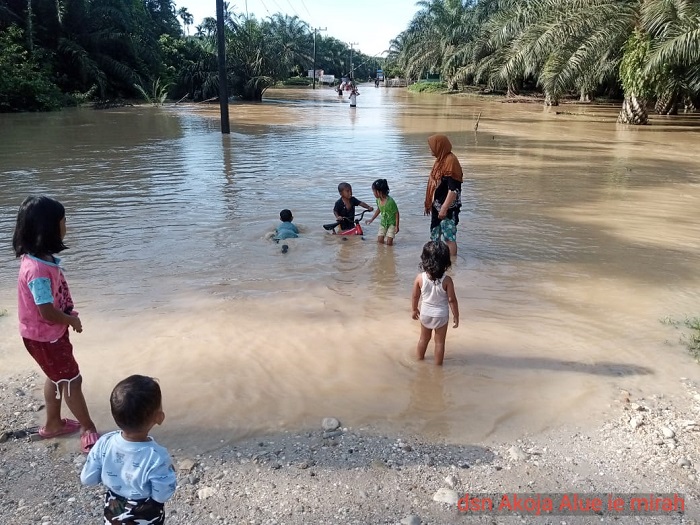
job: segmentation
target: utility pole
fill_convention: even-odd
[[[225,45],[224,22],[224,0],[216,0],[218,60],[219,80],[219,92],[221,123],[221,134],[229,134],[230,130],[228,104],[227,75],[226,68]]]
[[[316,77],[316,33],[319,31],[326,31],[328,28],[314,28],[313,31],[313,74],[312,89],[315,89]]]
[[[353,47],[354,45],[358,45],[359,44],[355,42],[347,44],[350,46],[350,70],[349,74],[351,82],[353,79],[354,81],[354,74],[353,61],[352,63],[353,57]]]

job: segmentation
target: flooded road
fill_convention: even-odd
[[[352,428],[370,424],[461,442],[516,436],[561,424],[600,420],[620,388],[641,392],[675,391],[680,376],[699,377],[697,367],[678,340],[680,332],[659,321],[696,316],[700,297],[700,158],[695,150],[700,136],[697,118],[656,119],[652,126],[636,129],[615,126],[616,106],[564,106],[547,111],[535,104],[508,104],[473,98],[424,95],[364,86],[354,111],[331,90],[270,90],[262,104],[232,104],[230,136],[219,134],[218,106],[133,107],[101,111],[83,109],[45,115],[0,115],[0,310],[0,375],[37,369],[20,342],[16,319],[16,262],[10,247],[18,203],[28,194],[45,193],[63,201],[68,213],[64,267],[85,331],[71,337],[85,380],[86,397],[99,428],[113,428],[107,400],[114,383],[133,372],[156,376],[163,386],[167,424],[156,431],[170,443],[205,450],[256,433],[317,423],[323,416],[335,416]],[[448,331],[444,369],[412,360],[420,327],[410,317],[411,287],[430,223],[421,213],[426,181],[432,162],[426,138],[436,132],[448,133],[465,170],[458,258],[451,271],[460,303],[461,327]],[[386,177],[401,212],[401,230],[392,248],[375,244],[376,225],[368,226],[365,239],[331,237],[320,226],[331,221],[339,181],[351,182],[356,197],[372,204],[371,182]],[[264,236],[275,228],[282,208],[290,208],[302,233],[285,254]]]

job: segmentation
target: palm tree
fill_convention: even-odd
[[[188,11],[186,7],[182,7],[178,9],[177,14],[182,20],[187,36],[189,36],[189,28],[194,22],[194,18],[192,14]]]
[[[135,94],[134,84],[145,85],[159,76],[162,63],[158,38],[163,33],[157,32],[171,27],[175,15],[165,8],[172,3],[166,0],[158,0],[161,10],[141,0],[101,0],[97,3],[78,0],[64,0],[55,52],[57,77],[63,79],[63,88],[67,91],[85,92],[93,86],[97,88],[100,98],[115,96],[130,96]],[[178,26],[178,37],[182,33]]]
[[[472,40],[479,28],[470,23],[474,8],[471,2],[459,0],[421,0],[416,4],[422,8],[412,19],[407,29],[392,42],[393,53],[390,49],[391,60],[404,70],[407,77],[415,80],[427,73],[438,73],[455,89],[457,80],[456,72],[467,58],[463,52],[465,45]]]
[[[186,86],[186,90],[192,94],[193,99],[197,101],[206,100],[218,96],[219,91],[218,86],[218,72],[217,49],[215,37],[195,39],[191,41],[195,48],[192,52],[192,56],[181,66],[178,78],[178,83],[182,86]]]
[[[317,63],[318,69],[323,69],[326,73],[335,75],[341,78],[347,71],[347,66],[348,48],[347,44],[333,37],[322,37],[320,34],[317,38]]]
[[[672,2],[650,2],[642,7],[645,25],[653,36],[653,41],[644,70],[644,74],[653,75],[666,80],[655,87],[657,98],[655,109],[658,113],[668,114],[677,112],[677,103],[682,100],[687,107],[697,109],[700,92],[700,2],[688,0]]]
[[[485,23],[474,47],[475,62],[469,72],[473,72],[476,78],[496,87],[507,86],[510,94],[513,85],[528,78],[534,78],[545,91],[545,103],[555,105],[564,91],[577,89],[586,92],[592,82],[593,71],[609,71],[600,63],[611,59],[609,50],[618,47],[621,42],[614,42],[604,47],[595,39],[615,33],[610,26],[615,23],[624,25],[628,21],[610,17],[610,11],[602,2],[569,0],[535,0],[530,2],[511,2],[496,11]]]
[[[267,89],[279,80],[288,78],[290,71],[310,67],[312,63],[312,37],[308,24],[298,18],[279,14],[263,20],[229,11],[225,18],[227,73],[230,93],[245,100],[259,101]],[[179,85],[188,85],[196,96],[206,99],[215,95],[218,88],[218,78],[216,64],[216,19],[205,19],[197,29],[197,42],[201,49],[198,59],[187,62],[178,80]],[[327,67],[334,58],[327,53],[339,45],[346,51],[348,47],[331,38],[325,39],[317,37],[318,62],[320,67]]]
[[[235,31],[227,41],[226,52],[228,67],[232,77],[231,82],[232,92],[245,100],[262,100],[262,96],[265,90],[274,84],[275,67],[274,52],[270,47],[271,43],[265,30],[265,25],[252,16],[248,17],[241,16]]]
[[[272,44],[277,50],[277,54],[283,68],[291,72],[294,68],[305,70],[311,67],[313,60],[312,51],[313,47],[312,34],[309,25],[296,16],[283,15],[278,13],[269,18],[266,28],[273,40]]]
[[[211,37],[215,35],[216,31],[217,23],[216,18],[210,17],[205,17],[200,25],[197,26],[196,36],[200,38]]]

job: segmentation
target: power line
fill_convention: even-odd
[[[292,10],[293,13],[299,18],[300,18],[298,14],[292,5],[290,0],[287,0],[287,1],[289,5]]]
[[[263,0],[260,0],[260,1],[268,14],[269,15],[271,16],[271,14],[269,10]]]
[[[309,22],[313,22],[313,17],[307,7],[304,1],[305,0],[301,0],[301,2],[304,8],[308,14],[310,18]]]
[[[273,3],[277,6],[278,12],[279,14],[283,13],[283,9],[281,7],[277,2],[276,0],[273,0]]]

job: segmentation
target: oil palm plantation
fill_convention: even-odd
[[[61,22],[61,30],[56,49],[57,67],[60,74],[68,80],[66,88],[84,92],[92,85],[96,85],[101,99],[119,93],[129,93],[133,84],[139,82],[140,73],[146,73],[146,68],[141,69],[140,64],[148,63],[155,64],[158,59],[150,53],[156,48],[150,35],[143,34],[138,35],[133,25],[137,15],[132,11],[144,7],[116,0],[110,0],[100,3],[66,1]],[[142,20],[146,18],[142,10]]]
[[[101,97],[133,95],[135,82],[149,81],[159,76],[162,65],[158,40],[160,34],[181,35],[175,14],[172,0],[103,0],[99,1],[69,0],[40,1],[36,0],[0,0],[0,32],[8,31],[13,24],[24,32],[27,51],[50,72],[49,78],[65,92],[85,92],[94,86]]]
[[[451,79],[458,64],[453,58],[460,53],[460,49],[470,40],[470,32],[473,28],[468,22],[469,14],[472,9],[471,3],[460,0],[420,0],[417,4],[421,9],[414,17],[408,27],[400,36],[401,50],[396,56],[399,64],[405,71],[407,78],[416,79],[427,73],[440,73],[447,78]],[[395,48],[398,43],[395,39],[391,46]]]
[[[321,37],[320,34],[317,38],[317,68],[322,69],[328,74],[332,74],[337,77],[341,77],[349,72],[349,50],[348,45],[333,37]]]
[[[485,81],[496,87],[517,84],[528,78],[536,81],[544,91],[546,104],[556,104],[564,93],[575,91],[585,94],[593,88],[604,83],[617,70],[625,42],[634,27],[635,17],[634,2],[613,0],[533,0],[526,2],[511,2],[488,19],[476,44],[473,71],[477,80]]]
[[[506,89],[512,95],[525,80],[536,84],[544,91],[546,103],[555,105],[564,94],[579,93],[584,100],[595,91],[622,89],[625,98],[619,120],[626,123],[642,124],[647,122],[646,104],[655,100],[660,111],[673,112],[678,100],[697,101],[700,64],[700,0],[482,0],[478,2],[447,0],[425,0],[409,26],[394,43],[398,47],[390,54],[411,78],[432,69],[453,85],[458,81],[484,83],[493,88]]]
[[[476,67],[497,81],[508,82],[528,76],[534,78],[544,91],[548,103],[556,104],[561,95],[571,91],[580,92],[583,96],[599,87],[620,81],[625,99],[618,120],[623,123],[644,124],[648,121],[647,102],[661,98],[676,100],[682,92],[694,92],[692,72],[697,71],[700,40],[698,33],[700,26],[699,2],[694,0],[535,0],[523,3],[515,3],[489,20],[482,36],[483,50],[489,51]],[[675,41],[675,46],[666,45],[671,40]]]
[[[260,101],[266,90],[278,81],[289,77],[291,71],[299,71],[312,66],[312,40],[308,25],[297,17],[278,15],[262,20],[228,11],[225,20],[226,58],[230,93],[244,100]],[[181,83],[196,86],[194,91],[198,93],[205,99],[215,95],[218,90],[218,76],[216,64],[216,27],[208,27],[205,19],[198,37],[202,51],[198,59],[182,69]]]

